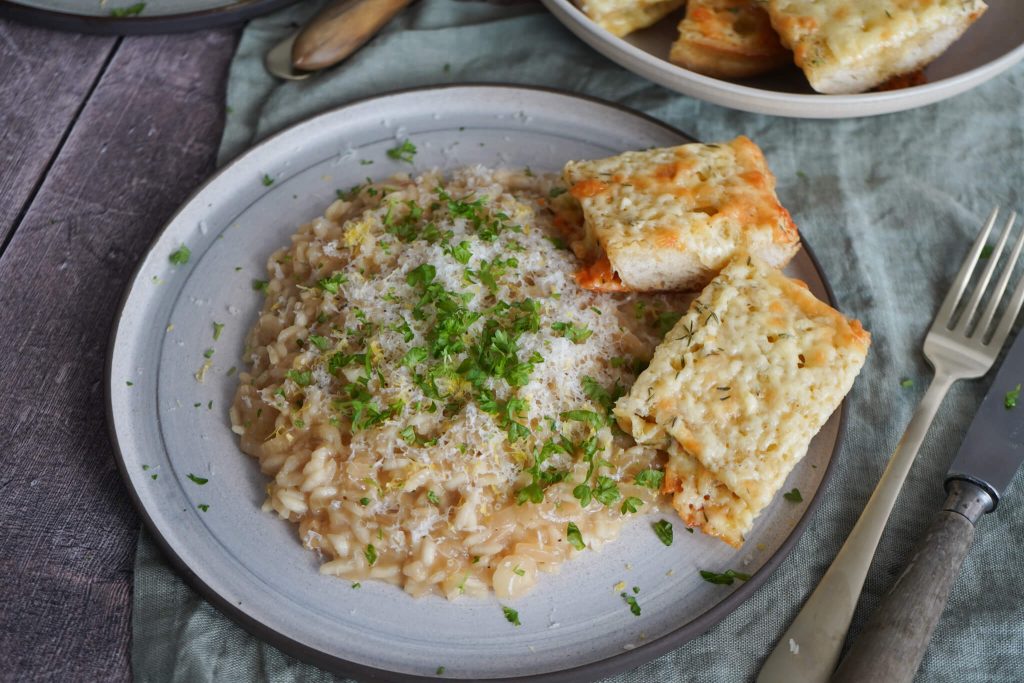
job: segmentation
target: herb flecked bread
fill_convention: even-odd
[[[685,18],[678,24],[679,38],[672,44],[669,59],[674,63],[696,72],[716,78],[746,78],[766,73],[791,63],[791,54],[782,46],[765,9],[754,0],[688,0]]]
[[[620,291],[699,290],[737,253],[749,253],[780,269],[787,264],[799,248],[799,235],[792,219],[775,194],[775,180],[760,149],[743,135],[729,142],[717,144],[695,144],[625,153],[601,160],[568,162],[562,176],[583,210],[584,236],[573,241],[572,248],[585,265],[576,276],[580,285],[591,290]]]
[[[683,5],[683,0],[641,0],[637,1],[611,0],[583,0],[578,3],[580,8],[590,19],[615,36],[622,37],[637,30],[650,26]]]
[[[816,91],[828,94],[857,93],[866,91],[890,79],[922,68],[944,52],[988,7],[982,0],[861,0],[857,2],[838,0],[767,0],[767,8],[773,25],[785,46],[793,50],[794,59]]]
[[[673,505],[685,523],[739,548],[756,515],[771,501],[792,469],[806,454],[809,443],[848,393],[865,359],[871,337],[856,320],[850,320],[813,296],[802,282],[791,279],[756,258],[741,257],[731,262],[704,290],[658,346],[649,366],[638,378],[628,394],[618,401],[613,411],[620,426],[640,443],[668,451],[669,457],[662,491],[673,496]]]

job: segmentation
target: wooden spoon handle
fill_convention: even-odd
[[[409,4],[412,0],[343,0],[327,5],[298,35],[292,48],[292,63],[295,68],[308,71],[319,70],[338,63],[353,53],[381,29],[388,21]]]

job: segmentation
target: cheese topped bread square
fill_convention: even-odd
[[[669,455],[663,492],[673,494],[673,504],[685,522],[738,547],[758,514],[771,501],[795,465],[806,453],[810,442],[849,391],[865,359],[871,337],[856,320],[850,320],[812,295],[802,282],[791,279],[756,258],[741,256],[726,266],[693,303],[655,351],[651,363],[613,410],[618,422],[639,443],[665,449]]]
[[[679,38],[672,44],[669,59],[674,63],[701,74],[719,78],[745,78],[769,72],[792,62],[791,54],[782,46],[765,9],[755,0],[688,0],[685,18],[678,24]]]
[[[819,92],[831,94],[864,92],[894,77],[922,68],[947,49],[988,7],[982,0],[860,0],[854,3],[843,0],[768,0],[767,7],[772,23],[785,45],[793,50],[795,62],[805,73],[812,87]]]
[[[651,25],[683,5],[684,0],[579,0],[578,5],[587,16],[600,26],[614,35],[620,37]]]
[[[799,249],[799,235],[791,217],[775,195],[775,180],[760,149],[743,135],[730,142],[715,144],[693,144],[625,153],[603,160],[570,162],[563,169],[563,178],[583,209],[585,236],[571,244],[578,257],[586,264],[576,276],[580,285],[588,289],[630,291],[699,290],[738,252],[750,253],[776,267],[783,267]]]

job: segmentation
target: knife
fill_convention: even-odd
[[[1024,458],[1024,397],[1018,399],[1024,379],[1024,334],[1018,333],[977,413],[947,474],[945,486],[948,496],[941,511],[911,558],[907,567],[885,596],[836,672],[832,683],[859,683],[864,681],[911,682],[923,657],[934,629],[946,605],[951,587],[973,540],[976,524],[982,515],[995,509]]]

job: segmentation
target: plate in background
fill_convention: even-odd
[[[227,417],[246,335],[262,306],[262,295],[252,290],[252,280],[266,278],[266,260],[303,223],[323,214],[338,189],[404,171],[473,164],[557,170],[569,159],[602,157],[626,150],[688,142],[686,135],[658,121],[606,103],[551,91],[499,86],[454,86],[408,91],[366,100],[317,116],[258,144],[205,183],[169,222],[138,267],[123,301],[108,359],[108,418],[122,474],[147,526],[178,571],[219,609],[256,635],[295,656],[325,668],[369,679],[417,680],[445,667],[445,678],[479,679],[592,680],[631,668],[679,646],[719,622],[760,586],[793,547],[818,502],[843,430],[841,411],[832,416],[784,487],[799,487],[808,502],[797,506],[779,498],[763,512],[740,552],[708,536],[686,533],[671,508],[656,516],[639,514],[627,522],[618,541],[566,563],[559,574],[544,575],[532,593],[511,602],[522,619],[518,629],[507,622],[495,597],[449,602],[435,595],[415,600],[396,586],[368,580],[355,592],[347,580],[319,575],[317,557],[301,547],[295,526],[261,510],[266,482],[255,459],[241,453]],[[830,291],[809,251],[803,250],[788,268],[820,297],[831,301]],[[730,568],[752,574],[751,580],[724,587],[701,580],[698,569],[723,571]],[[408,138],[417,146],[414,169],[388,158],[385,151]],[[638,586],[642,615],[634,617],[613,586],[621,581]],[[675,521],[676,541],[664,547],[648,525],[662,517]],[[192,250],[188,264],[175,267],[167,257],[183,243]],[[209,347],[215,350],[202,384],[194,378]],[[212,340],[212,322],[226,323],[218,340]],[[189,479],[190,473],[210,481],[201,486]]]
[[[100,34],[147,34],[192,31],[239,23],[294,3],[297,0],[146,0],[142,2],[135,0],[0,0],[0,15],[28,23],[61,30]],[[141,4],[141,12],[116,17],[114,12],[127,10]]]
[[[593,22],[569,0],[541,0],[554,16],[588,45],[628,70],[675,91],[724,106],[749,112],[801,118],[844,118],[884,114],[924,106],[959,94],[992,78],[1024,58],[1024,3],[1019,0],[988,0],[989,10],[969,28],[962,38],[925,69],[927,84],[898,90],[850,95],[824,95],[813,92],[800,70],[793,66],[759,78],[731,81],[704,76],[667,61],[671,43],[677,38],[676,26],[684,12],[678,11],[653,26],[623,38],[616,37]]]

